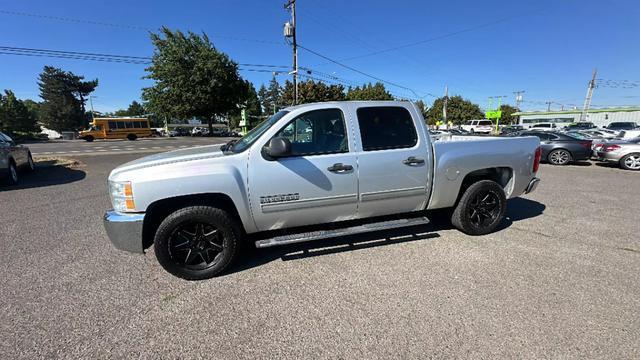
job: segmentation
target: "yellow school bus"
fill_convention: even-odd
[[[89,142],[93,141],[95,139],[122,139],[135,140],[139,137],[148,137],[152,135],[152,130],[150,129],[148,119],[144,118],[95,118],[88,129],[80,132],[79,137]]]

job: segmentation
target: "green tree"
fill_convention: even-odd
[[[40,103],[30,99],[27,99],[22,101],[23,103],[27,108],[36,123],[40,121],[39,113],[40,111]]]
[[[167,116],[182,118],[190,118],[194,117],[206,119],[211,133],[214,120],[231,112],[244,102],[246,94],[246,87],[238,72],[238,65],[224,53],[217,50],[205,34],[200,35],[190,32],[186,34],[163,27],[159,34],[151,33],[151,40],[155,48],[152,63],[146,70],[149,74],[144,77],[156,81],[152,87],[144,88],[142,96],[147,109],[162,117]]]
[[[323,82],[316,82],[312,80],[303,81],[298,83],[298,104],[317,102],[336,101],[340,101],[345,99],[344,88],[342,85],[328,85]],[[290,105],[294,104],[294,90],[293,83],[287,80],[282,93],[282,104]]]
[[[70,130],[74,130],[86,126],[88,119],[88,115],[85,110],[86,97],[95,90],[98,84],[98,80],[84,81],[84,77],[56,68],[49,66],[45,66],[39,78],[40,97],[44,100],[40,105],[40,121],[49,128],[57,131]]]
[[[281,99],[282,93],[282,89],[275,76],[273,76],[269,83],[269,87],[265,87],[263,83],[258,92],[258,97],[263,110],[265,114],[273,114],[279,110],[282,105]]]
[[[484,114],[478,105],[468,100],[464,99],[460,96],[453,96],[448,98],[447,107],[447,121],[452,121],[455,125],[459,125],[468,120],[477,119],[484,119]],[[443,119],[443,107],[444,97],[436,99],[431,107],[427,112],[428,124],[433,124]]]
[[[361,87],[349,88],[346,95],[346,100],[394,100],[394,97],[388,92],[383,83],[377,82],[373,85],[370,83],[366,84]]]
[[[500,110],[502,111],[501,115],[500,124],[512,124],[517,123],[517,117],[512,115],[514,113],[520,111],[520,110],[515,107],[512,106],[507,104],[504,104],[500,106]]]
[[[127,109],[122,109],[115,111],[113,115],[122,117],[127,116],[133,117],[142,116],[146,114],[146,111],[143,105],[134,100],[128,107]]]
[[[36,122],[34,117],[22,101],[16,98],[14,93],[9,90],[5,90],[5,95],[0,94],[0,128],[4,131],[12,133],[19,132],[32,132],[36,130]]]
[[[262,113],[262,107],[257,93],[252,83],[248,81],[245,81],[246,91],[246,99],[244,103],[240,105],[240,107],[232,112],[228,115],[230,129],[234,129],[238,127],[241,119],[241,112],[244,107],[248,128],[253,123],[257,123],[261,117]]]
[[[428,118],[428,108],[426,104],[421,100],[417,100],[415,103],[416,106],[420,111],[422,115],[426,122]]]

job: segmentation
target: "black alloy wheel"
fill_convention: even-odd
[[[500,213],[499,200],[497,194],[490,190],[483,190],[485,191],[478,192],[472,199],[469,205],[469,211],[467,212],[470,222],[477,227],[484,227],[490,224],[496,220]]]
[[[155,234],[154,241],[154,250],[157,259],[161,266],[170,273],[181,278],[189,280],[198,280],[211,278],[225,271],[233,262],[239,251],[243,232],[237,219],[224,210],[209,206],[190,206],[175,211],[162,220]]]
[[[454,226],[461,231],[469,235],[482,235],[490,233],[496,229],[502,221],[506,212],[506,195],[503,188],[497,183],[491,180],[481,180],[472,184],[465,190],[457,204],[451,217],[451,221]]]
[[[177,226],[171,235],[168,244],[168,250],[173,261],[177,264],[186,268],[196,270],[202,270],[214,266],[220,259],[224,246],[224,240],[220,231],[215,227],[210,224],[199,222],[190,222]]]

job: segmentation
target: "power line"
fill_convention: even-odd
[[[9,55],[34,56],[39,57],[49,57],[70,59],[99,61],[110,62],[118,62],[134,64],[150,64],[153,58],[149,57],[111,54],[71,51],[67,51],[44,49],[28,48],[16,47],[0,46],[0,54]],[[282,65],[262,64],[242,63],[238,63],[239,66],[251,67],[274,68],[286,69],[288,66]]]
[[[0,14],[44,19],[49,20],[68,22],[86,24],[116,28],[121,28],[150,32],[155,31],[155,30],[147,27],[136,25],[114,23],[99,21],[81,19],[46,15],[23,12],[4,10],[0,9]],[[232,36],[224,35],[210,35],[210,37],[224,39],[260,43],[281,45],[280,42],[258,39],[252,39]]]
[[[410,91],[413,94],[417,97],[420,97],[415,91],[409,88],[399,84],[385,80],[370,74],[364,72],[354,68],[348,65],[346,65],[336,60],[330,58],[317,52],[299,44],[298,43],[298,47],[306,51],[324,59],[342,67],[365,76],[386,84]]]

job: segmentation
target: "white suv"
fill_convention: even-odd
[[[483,133],[490,134],[493,129],[493,122],[490,120],[469,120],[466,124],[461,126],[462,129],[467,131],[471,133]]]
[[[192,136],[206,136],[210,133],[209,132],[208,128],[204,127],[194,127],[191,132]]]

